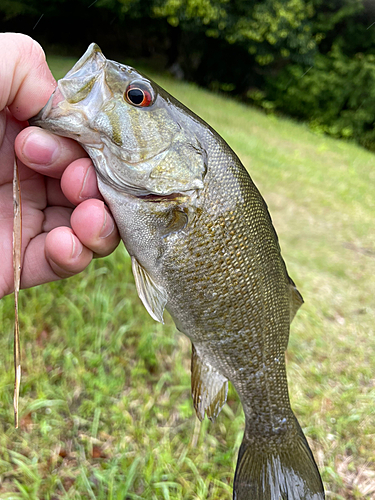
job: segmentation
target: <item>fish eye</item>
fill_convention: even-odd
[[[153,90],[151,86],[145,82],[134,82],[129,84],[125,92],[124,96],[127,101],[131,104],[138,107],[147,107],[154,103],[154,94]]]

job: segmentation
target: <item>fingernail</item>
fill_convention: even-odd
[[[60,149],[60,144],[52,135],[41,131],[39,132],[31,132],[26,139],[23,148],[23,155],[32,163],[37,163],[46,165],[51,164],[59,153]]]
[[[92,165],[90,165],[87,170],[83,181],[83,185],[81,190],[79,194],[79,198],[83,200],[92,197],[93,189],[93,183],[97,184],[96,183],[96,178],[95,171]]]
[[[72,249],[71,258],[73,259],[77,258],[81,254],[83,250],[83,246],[76,236],[75,237],[72,233],[71,235],[72,241]]]
[[[112,217],[111,217],[108,209],[104,205],[104,220],[102,228],[100,234],[100,238],[106,238],[114,231],[115,227]]]

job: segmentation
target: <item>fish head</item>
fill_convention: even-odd
[[[97,44],[92,44],[65,77],[58,81],[57,87],[46,105],[29,123],[49,130],[59,135],[74,139],[82,145],[92,159],[99,176],[104,182],[121,191],[140,196],[152,194],[167,195],[177,192],[195,191],[203,188],[203,179],[206,169],[204,150],[193,130],[197,122],[196,117],[190,117],[183,106],[155,83],[131,67],[106,59]]]

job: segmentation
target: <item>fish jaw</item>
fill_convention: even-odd
[[[60,90],[58,85],[46,105],[42,109],[36,116],[29,120],[29,124],[33,126],[39,126],[61,136],[73,139],[81,143],[83,138],[85,144],[100,147],[100,138],[99,134],[92,130],[86,130],[84,125],[88,122],[85,113],[81,110],[75,114],[71,114],[69,107]]]

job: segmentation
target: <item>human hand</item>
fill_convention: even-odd
[[[36,127],[28,127],[26,120],[35,115],[45,104],[57,85],[49,70],[41,47],[28,36],[3,32],[0,36],[0,202],[0,298],[13,291],[13,259],[12,255],[13,223],[13,202],[12,189],[14,149],[18,158],[21,187],[22,213],[22,264],[21,287],[25,288],[74,275],[87,267],[94,255],[106,256],[118,246],[119,238],[116,226],[98,191],[95,172],[90,159],[79,145],[74,141],[56,136]]]

